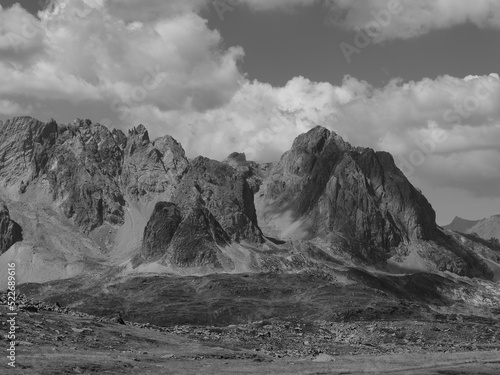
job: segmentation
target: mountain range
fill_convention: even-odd
[[[0,278],[5,283],[8,262],[15,262],[18,281],[35,295],[104,314],[120,308],[128,318],[141,319],[138,305],[141,298],[157,305],[151,309],[149,318],[163,324],[204,321],[229,322],[247,319],[250,310],[254,318],[280,313],[293,300],[307,307],[295,309],[298,314],[307,314],[317,305],[316,313],[326,314],[332,300],[325,302],[325,287],[355,285],[358,291],[375,290],[386,294],[384,302],[400,297],[446,305],[467,304],[475,308],[488,307],[488,301],[500,300],[500,295],[487,287],[499,280],[500,250],[486,241],[479,241],[436,225],[436,215],[430,203],[396,166],[391,154],[351,145],[334,132],[318,126],[297,137],[290,149],[276,162],[260,164],[246,159],[245,154],[234,152],[221,162],[200,156],[189,160],[182,146],[172,137],[166,136],[151,140],[146,127],[140,125],[124,133],[87,120],[77,120],[71,124],[59,124],[54,121],[42,122],[30,117],[18,117],[0,123],[0,225]],[[313,292],[299,300],[285,291],[290,282],[313,286]],[[279,296],[271,307],[263,308],[262,301],[271,298],[262,289]],[[164,314],[168,304],[181,305],[178,298],[185,301],[177,312]],[[247,308],[230,304],[246,297]],[[471,283],[473,279],[475,298],[470,297]],[[210,305],[203,305],[211,294]]]
[[[448,225],[443,228],[461,233],[472,234],[476,234],[480,237],[488,240],[493,238],[500,239],[500,215],[495,215],[488,218],[477,220],[468,220],[457,217]]]

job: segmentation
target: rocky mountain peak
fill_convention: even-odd
[[[145,126],[141,124],[129,130],[129,137],[132,138],[136,138],[143,142],[143,144],[151,142],[150,141],[149,134]]]
[[[117,129],[113,129],[111,132],[111,134],[116,143],[118,144],[121,149],[123,149],[126,147],[127,141],[127,136],[121,130]]]
[[[332,155],[335,153],[347,152],[352,150],[352,146],[335,133],[321,126],[317,126],[308,132],[298,136],[295,140],[290,150],[283,155],[280,163],[286,173],[290,173],[294,175],[304,175],[311,172],[320,155]]]
[[[447,229],[463,233],[466,233],[480,221],[481,220],[469,220],[461,218],[457,216],[453,219],[453,220],[449,225],[445,226]]]
[[[172,174],[172,173],[176,174],[179,178],[185,173],[188,167],[189,163],[185,155],[185,151],[180,143],[172,137],[168,135],[156,139],[153,143],[153,146],[159,151],[162,156],[162,162],[166,169],[168,173]]]
[[[228,156],[227,160],[234,160],[234,161],[239,163],[243,163],[247,161],[245,153],[233,152]]]
[[[306,152],[312,154],[316,154],[321,152],[326,142],[332,134],[329,130],[321,126],[317,126],[306,133],[299,135],[294,141],[292,145],[291,152]]]
[[[142,124],[137,127],[130,130],[125,149],[125,155],[123,163],[122,183],[127,194],[134,200],[143,200],[150,201],[156,199],[159,195],[163,195],[163,199],[169,200],[176,189],[181,177],[186,173],[189,163],[185,155],[185,152],[181,145],[173,138],[169,136],[162,137],[150,142],[147,130]]]
[[[40,155],[43,148],[52,146],[57,135],[57,127],[54,127],[52,123],[46,124],[28,116],[18,117],[3,122],[0,131],[0,155],[2,155],[0,162],[0,181],[5,185],[20,187],[22,183],[30,180],[32,176],[37,174],[38,167],[34,161],[35,155]]]
[[[402,243],[406,243],[413,239],[431,239],[436,229],[434,210],[425,198],[410,183],[396,166],[390,154],[352,146],[335,133],[319,126],[296,138],[290,149],[275,166],[265,184],[265,192],[264,200],[269,212],[290,212],[294,221],[304,223],[308,237],[322,236],[334,233],[360,249],[366,257],[379,256]]]
[[[470,234],[475,234],[480,237],[484,239],[489,240],[492,238],[500,238],[500,215],[495,215],[488,218],[483,219],[479,220],[467,220],[459,217],[455,217],[453,221],[448,225],[443,228],[447,228],[446,229],[461,233]]]
[[[335,143],[338,147],[347,150],[353,147],[341,137],[337,133],[322,126],[318,125],[311,129],[307,132],[300,135],[296,138],[293,144],[291,149],[298,148],[304,148],[315,152],[320,151],[326,144],[328,140],[331,143]]]

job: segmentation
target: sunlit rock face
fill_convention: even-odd
[[[123,169],[121,177],[121,185],[123,190],[132,200],[145,201],[155,200],[160,195],[167,199],[170,199],[182,177],[187,171],[189,164],[183,148],[176,140],[169,136],[165,136],[154,141],[150,141],[146,128],[140,124],[137,128],[133,128],[129,133],[124,151]]]

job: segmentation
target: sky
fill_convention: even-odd
[[[476,220],[500,213],[500,0],[83,0],[0,0],[0,121],[19,115],[29,115],[44,121],[53,118],[64,124],[83,117],[124,131],[141,123],[147,127],[152,138],[169,134],[181,142],[190,157],[202,155],[221,160],[234,151],[245,152],[248,158],[260,161],[276,161],[291,145],[295,137],[319,124],[331,129],[353,144],[391,152],[397,164],[415,186],[421,190],[436,210],[439,224],[447,224],[456,216]]]

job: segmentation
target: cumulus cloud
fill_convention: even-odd
[[[33,110],[31,106],[24,107],[17,103],[9,100],[1,100],[0,98],[0,114],[2,115],[11,116],[20,113],[29,113]]]
[[[18,70],[14,69],[9,65],[0,63],[0,96],[28,96],[35,100],[48,99],[70,101],[74,103],[89,99],[93,99],[97,100],[101,98],[99,89],[90,84],[80,77],[58,70],[58,67],[44,61],[39,61],[25,70]]]
[[[357,144],[370,146],[376,149],[389,151],[395,156],[395,160],[405,174],[417,181],[421,180],[431,187],[452,187],[467,191],[477,196],[493,197],[499,195],[500,177],[500,166],[497,161],[500,154],[500,81],[497,73],[486,76],[458,78],[447,76],[438,77],[434,80],[427,79],[417,82],[403,82],[395,79],[382,89],[367,87],[367,93],[342,106],[338,114],[332,118],[331,126]]]
[[[500,151],[500,83],[498,75],[459,77],[444,76],[413,82],[393,80],[384,87],[378,88],[348,75],[338,86],[297,76],[281,87],[247,79],[238,67],[245,54],[241,47],[225,47],[218,31],[209,29],[206,22],[195,10],[205,5],[202,1],[152,2],[154,12],[139,9],[143,4],[130,0],[59,0],[36,18],[32,18],[19,6],[0,10],[0,20],[10,16],[8,23],[2,23],[0,43],[0,115],[7,116],[30,113],[65,113],[70,108],[85,108],[85,114],[75,113],[75,117],[85,117],[124,130],[143,122],[149,128],[152,137],[170,134],[181,142],[191,157],[202,154],[217,159],[224,159],[231,151],[244,151],[251,158],[263,161],[277,160],[297,135],[317,125],[327,126],[354,144],[392,152],[401,168],[411,176],[426,179],[436,186],[454,186],[481,196],[497,196],[500,176],[495,158]],[[5,35],[22,32],[19,28],[26,16],[34,27],[36,43],[29,42],[16,50],[6,42]],[[348,10],[343,19],[349,23],[366,2],[337,1],[338,5]],[[271,10],[270,2],[245,0],[254,10]],[[296,6],[307,5],[313,0],[286,2]],[[469,182],[475,179],[488,182],[483,184]],[[285,2],[274,2],[274,8]]]
[[[171,0],[167,1],[161,0],[148,0],[148,4],[146,7],[142,2],[135,0],[85,0],[87,3],[100,1],[104,1],[104,5],[109,13],[122,19],[127,22],[149,22],[168,16],[183,14],[187,12],[193,11],[197,12],[211,8],[222,16],[227,12],[231,11],[240,6],[245,6],[254,11],[293,10],[300,7],[309,6],[317,3],[321,3],[321,0],[274,0],[270,1],[266,0]]]
[[[17,5],[11,8],[0,11],[0,17],[10,21],[2,25],[2,36],[0,48],[12,50],[14,58],[19,57],[21,52],[25,53],[22,63],[12,63],[12,59],[1,57],[0,62],[0,96],[25,95],[37,100],[68,100],[74,102],[89,100],[101,100],[108,101],[113,112],[122,115],[132,107],[143,104],[146,100],[161,109],[183,108],[201,111],[224,104],[238,90],[242,76],[237,66],[244,53],[240,47],[221,49],[221,36],[217,31],[208,29],[206,21],[194,12],[174,13],[149,23],[129,23],[109,11],[104,2],[97,0],[67,0],[54,2],[44,11],[39,13],[39,19],[34,18]],[[29,22],[37,33],[18,50],[8,43],[7,35],[24,37],[22,25],[26,17],[30,17]],[[36,40],[37,49],[29,49],[31,40]]]
[[[317,125],[332,126],[332,119],[341,117],[342,107],[353,100],[370,95],[370,86],[365,82],[347,76],[342,86],[334,86],[328,83],[313,82],[303,77],[295,77],[282,87],[277,87],[256,81],[246,81],[226,105],[205,112],[165,111],[143,107],[134,109],[134,116],[137,120],[147,118],[154,134],[160,134],[165,131],[165,127],[185,145],[191,156],[202,154],[218,159],[223,159],[232,151],[244,151],[251,158],[261,161],[277,160],[290,146],[294,138],[299,134],[307,131]],[[184,123],[187,126],[177,126]],[[348,135],[347,131],[342,133]]]
[[[226,106],[201,114],[192,112],[187,120],[189,127],[172,129],[192,153],[205,153],[221,160],[230,150],[244,151],[257,160],[277,160],[283,151],[288,150],[295,136],[319,124],[334,130],[355,145],[360,145],[391,152],[395,157],[396,162],[411,179],[427,181],[431,187],[451,187],[469,192],[479,197],[498,197],[500,182],[500,167],[498,160],[500,152],[500,81],[496,74],[490,76],[458,78],[448,76],[407,83],[396,80],[379,89],[351,77],[346,77],[342,85],[336,86],[326,83],[317,83],[301,77],[294,78],[283,87],[277,88],[258,82],[247,82]],[[163,120],[158,123],[181,123],[183,114],[177,113],[155,113]]]
[[[240,0],[240,3],[245,3],[252,9],[258,11],[264,11],[280,9],[293,9],[299,7],[309,6],[321,2],[317,0],[276,0],[272,1],[266,0]]]
[[[11,63],[22,63],[25,59],[29,59],[34,54],[41,53],[44,35],[43,29],[41,29],[38,20],[34,16],[25,10],[18,4],[15,4],[11,7],[4,10],[0,4],[0,53],[3,61],[7,61]]]
[[[295,137],[317,125],[326,126],[354,144],[391,152],[400,168],[411,178],[424,179],[432,186],[461,188],[478,196],[498,196],[500,179],[500,166],[497,162],[500,151],[500,82],[497,74],[486,76],[460,78],[447,76],[413,82],[392,81],[383,88],[376,88],[366,82],[347,76],[341,85],[336,86],[329,83],[313,82],[303,77],[294,78],[281,88],[256,81],[246,81],[226,105],[203,112],[193,111],[162,111],[152,105],[133,108],[133,118],[137,121],[144,120],[156,136],[168,131],[184,144],[190,156],[202,154],[221,160],[231,151],[244,151],[252,158],[262,161],[277,160],[290,146]]]
[[[127,22],[139,21],[144,22],[153,21],[161,18],[170,17],[186,13],[195,10],[199,10],[208,5],[208,0],[148,0],[146,7],[144,2],[135,0],[106,0],[104,5],[109,13]],[[88,1],[98,1],[96,0],[85,0]]]
[[[397,39],[407,39],[424,35],[432,30],[449,28],[460,24],[471,23],[481,28],[500,28],[500,3],[496,0],[477,0],[473,1],[463,0],[372,0],[368,1],[362,0],[327,0],[327,5],[331,11],[331,21],[335,24],[350,29],[358,27],[364,29],[368,28],[372,30],[375,42]]]
[[[181,14],[191,11],[199,11],[204,9],[211,8],[221,14],[231,11],[240,6],[245,6],[254,11],[287,10],[292,10],[301,7],[308,6],[322,2],[322,0],[222,0],[171,0],[167,1],[161,0],[148,0],[148,6],[144,6],[142,2],[135,0],[106,0],[105,5],[109,12],[128,22],[137,21],[151,21],[168,15]],[[88,2],[97,0],[85,0]]]

